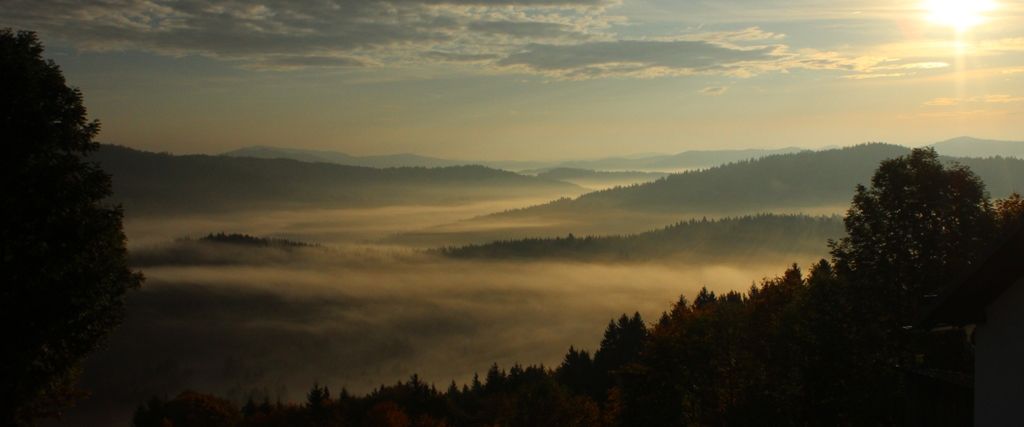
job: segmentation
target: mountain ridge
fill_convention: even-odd
[[[240,209],[311,206],[332,207],[362,207],[411,204],[440,204],[518,196],[551,197],[582,192],[582,188],[570,183],[524,175],[477,165],[430,168],[414,167],[375,168],[324,163],[312,163],[289,159],[259,159],[255,158],[200,155],[177,155],[149,152],[113,145],[104,145],[88,159],[98,162],[113,178],[115,202],[124,203],[131,212],[157,212],[174,213],[198,211],[227,211]]]
[[[596,171],[621,171],[654,172],[680,170],[711,166],[732,161],[762,157],[768,155],[803,151],[805,149],[794,147],[771,149],[689,150],[673,154],[638,155],[634,156],[619,156],[588,160],[544,161],[491,161],[453,160],[408,153],[384,155],[356,156],[337,151],[302,149],[257,145],[237,149],[220,154],[229,157],[282,158],[312,162],[323,162],[354,166],[381,167],[421,166],[432,167],[467,165],[481,165],[489,167],[516,171],[564,168],[581,169],[588,169]]]
[[[957,157],[1012,157],[1020,159],[1024,159],[1024,142],[1020,141],[996,140],[978,138],[967,136],[960,136],[928,145],[935,148],[938,154]]]

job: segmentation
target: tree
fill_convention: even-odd
[[[994,204],[997,224],[1002,234],[1007,235],[1019,227],[1024,219],[1024,200],[1019,193],[1014,192],[1005,198],[996,200]]]
[[[138,427],[189,426],[200,427],[228,427],[237,425],[242,419],[241,412],[228,400],[211,395],[191,391],[184,391],[173,399],[165,403],[153,398],[147,405],[140,406],[134,415],[133,426]]]
[[[857,413],[872,413],[871,422],[887,424],[902,417],[905,393],[903,369],[950,358],[949,354],[962,354],[962,345],[952,345],[957,340],[930,334],[917,334],[909,328],[921,316],[930,296],[940,293],[959,273],[972,265],[997,233],[996,221],[983,182],[967,168],[956,164],[945,166],[933,149],[914,149],[909,155],[882,162],[871,181],[871,187],[858,186],[850,209],[844,220],[848,235],[837,242],[830,242],[836,275],[849,311],[837,320],[853,327],[842,348],[849,349],[847,355],[820,353],[821,361],[847,369],[836,376],[848,376],[844,383],[848,389],[830,391],[848,397],[836,407],[850,416],[857,416],[847,408],[862,396],[870,399],[859,402]],[[944,369],[969,372],[972,365],[967,359],[944,361]]]
[[[93,140],[100,128],[98,121],[88,121],[80,90],[67,86],[58,65],[42,58],[43,47],[34,33],[0,30],[0,128],[4,151],[2,159],[3,190],[0,199],[4,214],[0,232],[0,323],[5,344],[0,356],[0,425],[28,424],[38,417],[54,414],[74,397],[74,379],[81,359],[95,348],[123,318],[125,291],[139,286],[143,277],[128,268],[120,208],[103,203],[111,193],[111,178],[85,157],[99,147]]]
[[[648,330],[639,313],[635,312],[632,318],[623,313],[617,322],[613,320],[609,322],[600,345],[593,358],[593,366],[601,377],[598,391],[600,395],[604,395],[616,382],[616,377],[621,369],[638,360],[640,354],[648,335]]]
[[[990,203],[983,182],[967,168],[956,164],[946,167],[932,148],[914,149],[909,155],[883,161],[871,180],[871,187],[858,186],[851,206],[844,220],[848,236],[831,243],[832,253],[839,274],[850,278],[873,294],[873,300],[887,305],[880,308],[894,327],[900,327],[913,321],[918,315],[924,298],[939,291],[950,277],[968,266],[982,248],[990,242],[995,229]]]

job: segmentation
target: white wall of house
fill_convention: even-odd
[[[1020,279],[986,308],[986,320],[975,330],[975,425],[980,426],[1024,426],[1024,279]]]

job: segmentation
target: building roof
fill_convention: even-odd
[[[925,327],[932,327],[940,325],[960,326],[978,323],[984,321],[984,312],[986,307],[1001,294],[1024,276],[1024,225],[1009,234],[986,258],[953,284],[947,292],[941,295],[937,303],[927,314],[921,323]]]

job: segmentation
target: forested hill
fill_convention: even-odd
[[[582,189],[572,184],[478,166],[460,166],[436,168],[393,168],[379,169],[323,163],[312,163],[283,159],[236,158],[223,156],[189,155],[180,156],[140,151],[119,146],[105,145],[90,157],[113,176],[115,201],[124,203],[129,213],[168,213],[226,211],[241,209],[287,207],[363,207],[393,205],[435,204],[517,197],[556,197],[568,194],[579,194]]]
[[[909,153],[910,149],[897,145],[870,143],[846,148],[775,155],[754,160],[742,161],[712,168],[671,175],[653,182],[592,192],[575,199],[565,199],[539,206],[497,214],[507,216],[557,213],[562,214],[593,213],[608,209],[674,213],[711,213],[736,214],[784,209],[788,211],[847,203],[857,184],[866,184],[880,161]],[[959,158],[943,157],[946,162],[955,161],[967,166],[982,178],[993,197],[1003,197],[1011,192],[1024,190],[1024,160],[1009,158]]]
[[[1018,141],[989,140],[963,136],[939,142],[931,145],[940,155],[972,157],[990,157],[997,156],[1021,158],[1024,159],[1024,142]]]
[[[355,156],[334,151],[320,150],[295,149],[279,147],[259,146],[252,146],[238,149],[224,153],[223,156],[236,157],[244,157],[268,159],[288,159],[311,162],[333,163],[343,165],[381,168],[386,167],[440,167],[466,165],[466,162],[436,158],[411,154],[378,155],[374,156]]]
[[[696,168],[701,168],[738,161],[759,158],[765,156],[801,152],[805,149],[795,147],[788,147],[776,149],[740,149],[718,150],[694,150],[686,151],[675,154],[646,156],[634,158],[624,158],[620,157],[592,160],[562,162],[559,167],[599,170],[622,171],[634,170],[643,171],[673,171]]]
[[[671,257],[690,260],[757,259],[769,254],[827,256],[827,240],[843,236],[843,224],[838,216],[820,217],[764,214],[716,220],[693,220],[679,223],[660,229],[639,234],[622,236],[535,238],[494,242],[486,244],[444,248],[438,251],[444,255],[457,258],[500,259],[559,259],[640,261]]]
[[[646,181],[652,181],[669,175],[668,173],[658,172],[628,171],[600,171],[587,169],[569,168],[560,167],[539,171],[536,176],[549,179],[566,181],[581,180],[623,180]]]

